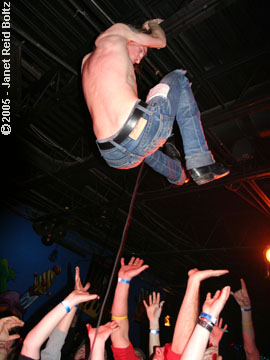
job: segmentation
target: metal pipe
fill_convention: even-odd
[[[75,75],[78,76],[78,73],[75,69],[60,58],[47,49],[42,45],[21,29],[12,23],[11,24],[11,29],[18,33],[20,35],[41,51],[68,70]],[[1,21],[3,21],[3,17],[1,15],[0,17]]]

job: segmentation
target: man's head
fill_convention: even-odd
[[[164,360],[165,358],[165,346],[161,347],[162,346],[155,346],[153,356],[152,355],[152,360]]]
[[[83,345],[79,347],[74,356],[74,360],[85,360],[86,358],[86,348],[84,343]]]
[[[136,357],[141,360],[145,360],[146,358],[146,357],[143,351],[139,348],[135,347],[134,350]]]
[[[163,346],[155,346],[154,348],[154,352],[151,358],[153,359],[151,360],[165,360],[170,357],[170,353],[168,357],[168,352],[172,351],[171,350],[171,343],[168,343]]]
[[[128,43],[127,46],[129,56],[133,64],[139,64],[143,58],[147,53],[147,49],[149,49],[145,46],[144,46],[134,43]]]

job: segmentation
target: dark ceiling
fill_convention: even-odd
[[[231,174],[223,179],[200,187],[192,182],[178,188],[173,187],[161,176],[144,165],[139,183],[134,210],[126,242],[125,253],[127,257],[133,254],[143,257],[153,273],[163,282],[168,290],[176,294],[182,293],[188,268],[229,268],[236,288],[240,276],[248,277],[252,290],[256,292],[256,281],[260,278],[269,295],[269,281],[264,281],[265,265],[262,260],[262,251],[270,240],[270,67],[267,1],[247,0],[146,0],[54,0],[15,0],[11,8],[12,62],[12,134],[1,139],[2,145],[3,167],[5,171],[4,204],[34,222],[49,221],[63,224],[69,233],[60,244],[85,255],[92,252],[88,245],[89,239],[116,253],[119,246],[139,168],[126,171],[109,168],[98,154],[91,125],[91,119],[84,102],[81,86],[80,67],[82,57],[92,49],[97,35],[115,22],[139,24],[150,18],[164,18],[162,26],[167,35],[167,48],[160,50],[151,50],[143,63],[142,73],[138,80],[139,96],[144,99],[149,89],[157,83],[163,75],[177,68],[186,69],[202,115],[202,121],[208,142],[216,159],[231,169]],[[176,127],[175,137],[178,148],[182,151],[180,133]],[[79,240],[72,237],[72,233],[80,234]]]

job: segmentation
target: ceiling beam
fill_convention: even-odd
[[[208,18],[214,14],[219,10],[224,7],[229,5],[236,0],[197,0],[192,2],[184,8],[181,8],[173,15],[159,25],[165,30],[167,38],[175,37],[185,30],[190,26],[195,24]]]
[[[268,168],[266,169],[262,169],[255,171],[251,171],[243,173],[233,173],[223,178],[205,185],[201,186],[196,185],[195,183],[191,183],[181,187],[181,189],[177,188],[169,187],[165,189],[147,192],[141,193],[143,192],[139,192],[137,201],[141,201],[144,202],[180,196],[190,193],[194,192],[205,191],[216,188],[220,187],[227,186],[245,181],[252,180],[259,180],[266,179],[270,178],[270,169]]]

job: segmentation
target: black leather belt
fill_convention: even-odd
[[[138,109],[136,106],[135,108],[132,115],[131,115],[126,123],[120,132],[113,141],[119,144],[125,140],[125,139],[131,132],[134,128],[144,112],[145,111]],[[109,141],[107,142],[97,142],[98,146],[101,150],[106,150],[114,147],[114,145]],[[145,108],[147,108],[147,104],[142,101],[141,101],[136,105],[139,105]]]

